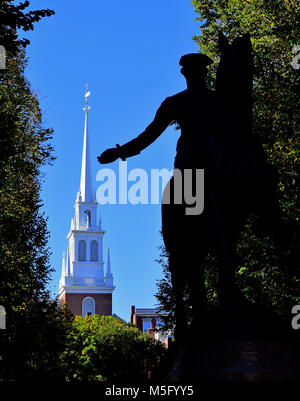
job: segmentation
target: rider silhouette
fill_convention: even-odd
[[[213,176],[214,165],[212,159],[215,138],[217,137],[217,125],[215,92],[206,88],[205,82],[208,71],[207,67],[214,62],[208,56],[198,53],[191,53],[181,57],[179,63],[182,67],[181,72],[186,79],[187,89],[165,99],[157,111],[154,119],[140,135],[122,146],[118,145],[105,151],[98,157],[98,161],[103,164],[113,162],[119,158],[124,159],[138,154],[157,139],[171,123],[177,122],[181,130],[181,135],[177,144],[174,166],[178,170],[190,169],[194,172],[198,169],[204,169],[206,174],[205,183],[205,189],[209,188],[214,181]],[[201,268],[201,263],[207,252],[207,242],[216,235],[213,228],[215,224],[210,222],[211,211],[208,204],[202,216],[186,216],[184,199],[181,205],[174,202],[174,178],[169,181],[171,199],[169,204],[162,204],[162,232],[165,245],[169,255],[169,267],[175,299],[175,314],[176,324],[175,335],[177,344],[184,341],[186,331],[185,320],[185,307],[182,294],[186,282],[189,286],[194,307],[192,308],[193,318],[196,322],[200,313],[206,310],[206,296],[203,265]],[[186,275],[186,266],[190,266],[190,274]],[[178,229],[186,234],[178,237]],[[195,188],[195,175],[193,175],[193,188]],[[205,190],[205,196],[209,191]]]
[[[212,250],[218,264],[218,280],[217,287],[218,299],[221,310],[219,317],[224,316],[223,323],[230,323],[228,333],[239,333],[239,325],[230,325],[233,321],[238,322],[245,306],[245,300],[236,283],[235,274],[237,263],[236,251],[238,239],[248,217],[252,214],[259,216],[261,233],[280,233],[280,224],[281,212],[276,198],[277,176],[267,162],[260,141],[252,134],[252,105],[253,59],[251,43],[249,35],[234,39],[231,45],[225,36],[220,33],[218,45],[221,55],[217,73],[216,90],[212,91],[206,88],[205,83],[209,65],[214,62],[205,55],[198,53],[187,54],[182,56],[179,63],[182,67],[181,72],[186,79],[187,89],[165,99],[157,111],[154,119],[142,133],[134,139],[123,145],[108,149],[98,156],[98,161],[104,164],[136,155],[156,140],[171,123],[177,123],[181,130],[181,135],[177,143],[174,167],[180,171],[190,169],[194,172],[203,168],[205,173],[204,209],[201,214],[189,216],[185,212],[186,206],[184,201],[180,204],[174,201],[176,182],[174,174],[167,186],[170,190],[170,202],[165,204],[163,195],[162,210],[162,233],[169,260],[173,293],[175,300],[174,316],[176,321],[175,336],[178,352],[173,368],[176,377],[177,362],[184,360],[184,350],[190,339],[194,348],[194,342],[188,334],[189,327],[197,342],[205,332],[210,333],[206,318],[208,314],[205,279],[205,258]],[[186,294],[190,302],[187,309]],[[195,189],[195,173],[192,180]],[[181,191],[185,187],[184,176]],[[190,316],[193,323],[189,326]],[[225,326],[220,328],[221,333]]]
[[[187,82],[187,89],[173,96],[166,98],[157,111],[154,119],[146,129],[139,136],[122,146],[118,145],[105,151],[98,157],[98,161],[103,164],[112,162],[120,158],[124,160],[127,158],[138,154],[156,140],[172,122],[176,122],[181,128],[181,135],[178,141],[176,150],[177,152],[174,164],[174,168],[204,168],[206,163],[205,161],[214,129],[213,124],[214,120],[213,109],[214,97],[213,92],[207,89],[205,85],[205,80],[207,73],[207,66],[213,63],[211,59],[205,55],[198,53],[193,53],[182,56],[179,63],[182,67],[181,72],[185,77]]]

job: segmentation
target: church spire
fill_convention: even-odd
[[[84,109],[85,115],[84,134],[82,158],[80,188],[77,194],[75,202],[74,219],[71,220],[71,228],[67,236],[68,242],[67,253],[63,256],[62,269],[62,276],[60,280],[58,293],[60,301],[69,305],[71,312],[75,315],[80,315],[84,316],[88,313],[103,315],[112,315],[112,295],[115,288],[113,284],[113,277],[111,273],[110,262],[110,257],[108,254],[107,267],[107,273],[105,276],[103,254],[103,238],[105,231],[103,230],[101,220],[98,224],[98,205],[95,194],[93,193],[89,141],[88,134],[88,113],[90,108],[88,104],[88,100],[90,93],[86,86],[85,97],[85,105]]]
[[[93,200],[92,180],[91,167],[90,153],[88,133],[88,111],[90,110],[90,106],[88,104],[88,97],[90,96],[90,92],[86,84],[86,92],[84,96],[86,100],[85,106],[83,109],[85,112],[84,138],[83,145],[81,172],[80,190],[81,196],[81,200],[84,202],[92,202]]]
[[[100,211],[99,223],[98,227],[99,231],[102,231],[103,230],[102,225],[102,218],[101,213]]]
[[[105,282],[107,286],[113,286],[113,276],[111,272],[111,268],[110,253],[110,248],[108,248],[107,263],[107,269],[105,278]]]
[[[111,269],[110,254],[110,248],[108,248],[107,263],[107,271],[106,276],[111,276]]]
[[[70,262],[69,247],[67,250],[67,251],[66,268],[65,266],[66,272],[66,276],[69,276],[67,277],[71,276],[70,266]]]
[[[60,285],[64,285],[65,275],[65,254],[63,251],[62,264],[62,269],[61,274]]]

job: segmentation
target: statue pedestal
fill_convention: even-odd
[[[222,343],[212,342],[202,343],[195,345],[192,350],[188,350],[183,362],[182,380],[194,382],[205,381],[237,381],[242,382],[265,381],[291,381],[300,380],[300,357],[299,348],[295,349],[295,345],[293,344],[278,342],[254,341],[227,341]]]
[[[243,310],[239,309],[235,311],[225,313],[219,310],[209,312],[198,325],[191,330],[186,342],[186,346],[180,349],[175,358],[172,370],[168,378],[172,382],[198,383],[202,381],[216,381],[220,382],[232,381],[236,382],[273,381],[300,381],[300,333],[292,328],[289,320],[283,320],[260,307],[251,305],[244,305]]]

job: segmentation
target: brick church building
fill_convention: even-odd
[[[130,320],[131,324],[135,325],[140,331],[149,334],[157,340],[162,342],[166,348],[168,348],[169,342],[172,336],[170,331],[166,332],[159,329],[163,322],[162,317],[168,314],[165,312],[158,312],[157,309],[151,308],[136,308],[133,304],[130,309]]]
[[[103,237],[105,232],[102,228],[101,221],[101,217],[98,221],[97,211],[98,205],[92,185],[92,178],[88,130],[88,112],[90,108],[88,105],[88,97],[91,93],[87,90],[85,95],[86,103],[84,110],[85,114],[84,134],[81,171],[80,188],[77,194],[75,204],[75,212],[67,238],[69,242],[66,257],[63,253],[62,270],[58,293],[60,301],[69,305],[71,312],[75,315],[80,315],[85,316],[89,314],[112,315],[112,295],[115,288],[113,284],[113,276],[111,271],[110,256],[109,248],[107,254],[106,269],[104,268],[103,251]]]

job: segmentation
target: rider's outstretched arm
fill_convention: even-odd
[[[98,158],[99,163],[109,163],[116,160],[120,157],[123,161],[127,158],[138,154],[156,140],[164,131],[168,126],[174,119],[174,112],[170,98],[167,98],[161,105],[157,111],[154,119],[141,134],[134,139],[125,144],[121,146],[117,145],[117,147],[109,149],[104,152]]]

